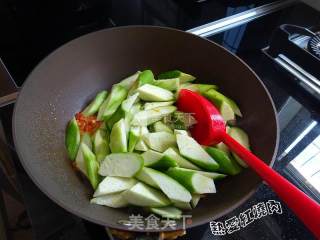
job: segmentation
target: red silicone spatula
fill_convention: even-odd
[[[226,133],[226,128],[225,123],[219,112],[212,103],[200,95],[190,90],[182,89],[179,94],[177,106],[180,111],[193,114],[198,123],[191,129],[192,136],[201,144],[206,145],[216,144],[220,142],[224,143],[253,169],[277,194],[287,205],[314,234],[318,238],[320,239],[320,205],[312,199],[267,165],[261,160],[241,145]]]

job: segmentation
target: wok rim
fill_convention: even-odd
[[[239,57],[227,49],[212,41],[206,38],[201,37],[185,31],[169,27],[156,26],[150,25],[131,25],[129,26],[124,26],[108,28],[103,29],[89,33],[68,41],[51,52],[39,62],[37,64],[28,75],[21,87],[20,93],[24,90],[24,87],[28,82],[33,72],[37,70],[45,61],[53,56],[59,51],[65,47],[83,39],[102,32],[111,31],[116,31],[122,29],[157,29],[175,32],[188,35],[195,38],[201,39],[210,43],[221,49],[231,55],[235,58],[254,75],[256,79],[263,88],[271,104],[273,110],[272,112],[276,127],[276,138],[272,157],[269,166],[272,167],[275,161],[278,151],[280,134],[279,125],[276,108],[270,93],[265,85],[258,75],[254,72],[252,68]],[[84,214],[80,211],[70,208],[70,204],[66,204],[53,194],[49,192],[43,184],[32,173],[32,167],[27,164],[19,150],[19,146],[17,136],[16,123],[19,116],[19,112],[17,112],[17,105],[20,104],[20,94],[19,94],[15,103],[12,120],[12,127],[13,139],[15,150],[24,169],[32,181],[39,189],[42,192],[51,200],[66,211],[86,220],[105,227],[128,231],[128,227],[117,223],[105,223],[109,221],[100,221]],[[251,198],[263,181],[261,178],[260,179],[250,192],[243,196],[240,201],[239,201],[215,216],[208,219],[201,219],[189,225],[187,224],[185,229],[187,229],[206,224],[213,220],[220,218],[235,210],[240,206],[244,204],[247,200]],[[146,230],[135,229],[134,232],[167,232],[171,230],[150,230],[146,231]],[[175,230],[180,230],[183,228],[178,228]]]

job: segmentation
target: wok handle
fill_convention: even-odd
[[[226,133],[224,136],[223,142],[255,171],[277,194],[317,238],[320,239],[320,205],[291,183],[253,154],[241,145],[235,140]]]

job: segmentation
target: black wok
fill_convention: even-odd
[[[256,74],[241,60],[217,44],[191,34],[172,29],[156,27],[137,26],[135,27],[123,27],[99,31],[86,35],[68,43],[55,51],[43,60],[31,73],[23,86],[15,106],[13,125],[14,142],[21,161],[25,169],[37,186],[55,202],[72,213],[93,222],[114,228],[127,229],[127,226],[119,224],[119,220],[127,220],[130,213],[127,209],[115,209],[89,204],[89,198],[92,191],[75,173],[67,156],[64,144],[64,136],[67,123],[77,111],[83,108],[92,97],[101,89],[110,89],[111,85],[138,70],[151,69],[156,73],[172,69],[178,69],[193,74],[202,82],[213,83],[219,85],[222,91],[238,102],[245,117],[239,123],[249,134],[253,152],[267,163],[271,164],[275,156],[278,142],[278,131],[275,111],[270,95]],[[192,223],[186,227],[196,226],[225,215],[246,201],[254,192],[262,180],[252,171],[248,168],[240,174],[217,183],[218,192],[201,200],[197,208],[187,214],[192,214]],[[182,227],[181,222],[177,228]]]

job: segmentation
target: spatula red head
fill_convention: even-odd
[[[226,130],[225,123],[222,117],[219,112],[214,105],[205,98],[197,93],[186,89],[182,89],[179,93],[177,104],[178,110],[186,113],[190,113],[196,119],[197,123],[190,129],[193,138],[203,145],[210,145],[217,144],[222,141],[224,135]]]

